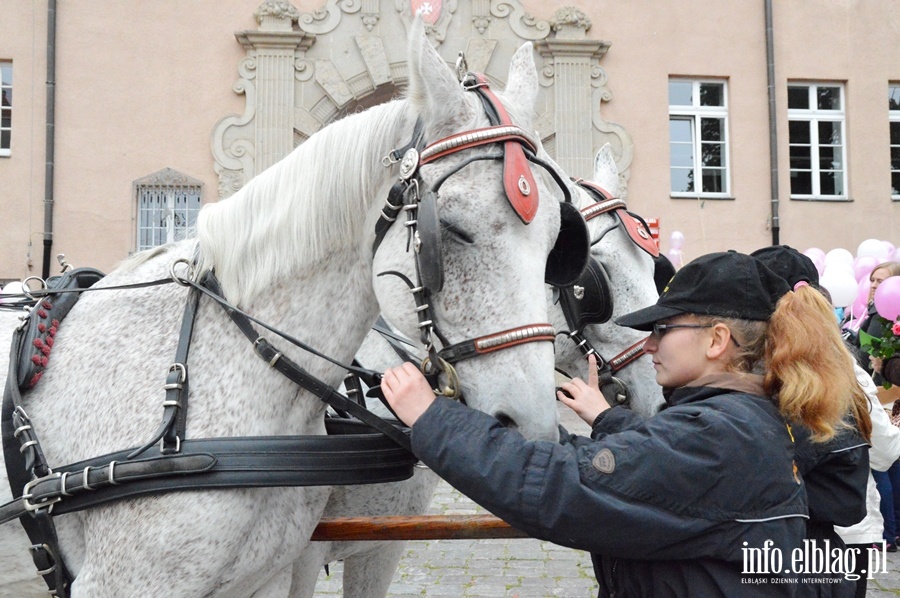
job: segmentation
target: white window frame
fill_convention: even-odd
[[[900,201],[900,184],[894,189],[893,181],[895,177],[900,179],[900,163],[895,169],[893,158],[895,153],[900,153],[900,144],[890,144],[891,156],[891,178],[892,182],[891,186],[892,192],[891,199],[894,201]],[[889,129],[900,128],[900,104],[896,109],[892,109],[889,102]],[[900,101],[900,83],[891,83],[889,86],[889,98],[895,97]],[[889,140],[892,138],[890,129],[889,131]]]
[[[186,176],[171,169],[166,169],[134,182],[135,234],[134,246],[137,252],[180,240],[190,233],[196,224],[196,220],[202,204],[202,182]],[[183,206],[176,207],[176,201],[179,195],[185,200]],[[156,205],[144,205],[146,200]],[[178,220],[182,223],[176,226]]]
[[[812,194],[797,194],[791,189],[790,198],[802,200],[848,200],[849,176],[847,164],[846,103],[845,87],[843,83],[830,82],[788,81],[788,87],[807,87],[809,109],[796,109],[788,108],[787,113],[789,123],[793,121],[809,122],[810,142],[810,166]],[[830,194],[826,195],[822,193],[820,176],[824,171],[819,164],[819,149],[826,146],[835,147],[831,144],[820,144],[818,123],[839,121],[841,140],[841,170],[833,170],[842,174],[842,189],[840,194]],[[819,110],[816,92],[821,87],[839,88],[840,102],[840,110]],[[791,163],[790,148],[807,145],[791,143],[789,132],[788,136],[789,152],[789,173],[807,169],[795,169]]]
[[[673,165],[673,156],[671,150],[673,143],[671,132],[669,136],[670,158],[670,196],[674,198],[692,198],[731,199],[731,182],[729,120],[728,111],[729,95],[727,79],[697,79],[677,77],[670,77],[668,82],[692,82],[692,105],[669,105],[669,123],[675,120],[690,122],[691,132],[692,156],[695,190],[687,192],[673,190],[672,170],[686,168]],[[698,133],[703,118],[722,119],[722,166],[713,168],[722,171],[723,190],[718,192],[702,192],[702,173],[703,169],[702,158],[702,140]],[[700,88],[701,84],[710,84],[721,85],[723,90],[723,106],[700,106]],[[700,176],[695,176],[699,170]]]
[[[11,139],[12,125],[11,121],[12,115],[12,100],[7,107],[0,102],[0,157],[7,157],[11,155]],[[13,92],[12,75],[13,62],[5,59],[0,62],[0,68],[4,69],[8,68],[10,73],[10,78],[9,83],[4,83],[0,76],[0,97],[8,90],[11,97]],[[2,140],[2,132],[8,132],[9,145],[3,147]],[[6,115],[8,113],[10,121],[9,126],[3,126],[2,117]]]

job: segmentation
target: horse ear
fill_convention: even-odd
[[[533,114],[538,92],[538,76],[533,55],[533,47],[530,41],[520,47],[511,59],[504,96],[515,102],[525,110],[527,115]]]
[[[618,168],[616,164],[612,149],[608,142],[595,154],[594,165],[593,182],[617,197],[619,185]]]
[[[408,52],[408,67],[409,81],[407,97],[417,113],[423,116],[430,137],[442,137],[457,129],[462,123],[475,117],[474,109],[466,100],[463,89],[449,67],[434,48],[426,36],[422,20],[417,15],[410,28]]]

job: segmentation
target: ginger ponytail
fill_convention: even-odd
[[[812,432],[812,440],[820,442],[830,440],[843,425],[845,414],[852,413],[861,435],[868,441],[871,433],[871,422],[868,412],[868,400],[856,378],[853,366],[855,362],[841,338],[832,307],[820,292],[809,286],[801,286],[794,291],[786,293],[779,301],[769,322],[765,351],[765,376],[764,383],[767,394],[777,398],[780,411],[788,420],[803,424]]]

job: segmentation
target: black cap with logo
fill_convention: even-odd
[[[649,332],[655,322],[684,313],[725,317],[748,320],[767,321],[774,312],[777,302],[790,288],[785,280],[754,257],[732,251],[704,255],[692,261],[679,270],[662,292],[656,304],[615,319],[618,325]]]

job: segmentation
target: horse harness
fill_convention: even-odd
[[[103,275],[99,271],[83,268],[68,271],[46,289],[26,293],[37,302],[14,335],[2,410],[3,450],[13,501],[0,506],[0,524],[19,518],[32,543],[30,553],[52,596],[68,596],[73,577],[62,560],[52,515],[69,513],[127,498],[174,490],[379,483],[409,479],[416,460],[410,451],[409,430],[395,422],[385,421],[294,363],[251,326],[253,322],[302,349],[351,371],[372,387],[379,386],[381,374],[364,368],[344,365],[231,305],[223,296],[213,271],[196,280],[189,260],[181,259],[171,265],[170,278],[115,287],[92,287]],[[22,405],[21,393],[36,385],[45,366],[60,322],[82,292],[141,288],[175,282],[189,288],[175,360],[167,370],[162,423],[145,445],[50,469],[35,430]],[[422,341],[430,353],[421,368],[436,386],[439,374],[445,374],[449,383],[440,394],[457,396],[459,383],[451,363],[524,343],[555,340],[556,333],[550,324],[528,325],[453,344],[449,344],[435,325],[429,295],[442,289],[442,270],[437,195],[445,179],[475,160],[503,159],[505,188],[511,206],[524,224],[531,222],[538,208],[538,191],[527,163],[532,161],[548,170],[566,194],[566,202],[560,204],[564,228],[548,261],[548,280],[570,283],[577,279],[589,258],[588,232],[584,219],[573,206],[566,182],[553,167],[536,156],[537,146],[526,132],[512,124],[507,113],[482,76],[463,75],[464,58],[458,63],[462,85],[480,96],[494,126],[452,136],[422,148],[422,127],[417,123],[413,141],[404,149],[391,151],[384,164],[400,163],[400,180],[392,188],[375,230],[374,253],[401,210],[407,212],[406,228],[415,248],[417,285],[398,272],[411,288],[415,301]],[[358,419],[326,418],[328,435],[193,439],[185,438],[189,375],[187,364],[193,326],[201,294],[218,303],[251,342],[255,353],[272,367],[338,411]],[[420,195],[420,167],[459,151],[500,143],[504,151],[469,156]],[[436,351],[430,335],[440,338],[445,348]]]
[[[574,284],[559,289],[559,299],[569,330],[561,332],[572,340],[585,357],[592,354],[596,357],[600,387],[606,399],[612,404],[626,404],[630,402],[631,394],[626,384],[614,375],[644,355],[643,349],[646,339],[641,340],[610,359],[605,359],[592,345],[583,333],[587,325],[606,323],[612,316],[614,307],[610,280],[603,263],[591,257],[585,269]],[[627,211],[625,202],[596,184],[582,179],[576,179],[576,183],[596,199],[597,202],[580,210],[586,222],[603,214],[613,213],[616,222],[604,230],[589,244],[596,245],[611,231],[622,227],[635,244],[654,258],[658,257],[659,251],[645,221],[638,216]]]

